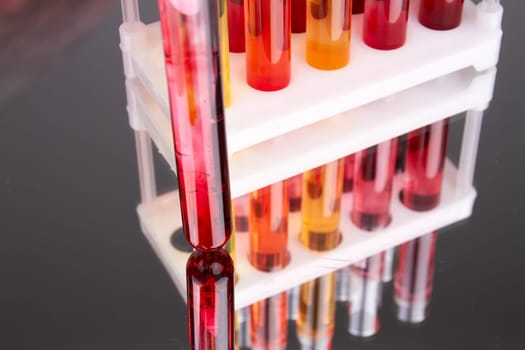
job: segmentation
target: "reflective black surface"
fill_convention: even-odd
[[[0,347],[8,349],[185,349],[187,341],[185,305],[164,269],[140,231],[135,211],[139,196],[133,136],[127,122],[121,58],[118,48],[118,26],[121,22],[119,5],[115,4],[110,11],[100,17],[96,28],[58,56],[42,76],[24,91],[0,106],[0,307]],[[522,223],[525,216],[524,155],[523,82],[525,78],[522,16],[525,10],[525,2],[505,1],[504,36],[494,99],[484,119],[476,176],[478,195],[473,216],[467,221],[442,230],[437,243],[431,317],[418,328],[406,327],[396,321],[390,290],[380,311],[381,330],[371,342],[363,342],[346,335],[346,312],[338,307],[333,349],[521,349],[525,338],[522,328],[525,305],[525,282],[522,269],[525,265],[525,239]],[[164,164],[159,164],[163,172],[160,188],[167,189],[175,184]],[[147,21],[155,19],[155,4],[153,0],[142,13]],[[298,349],[298,343],[290,341],[290,349]]]

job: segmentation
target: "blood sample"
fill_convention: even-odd
[[[229,42],[229,46],[230,52],[240,53],[245,51],[245,34],[244,11],[244,0],[228,0],[228,24]]]
[[[316,68],[324,70],[333,70],[342,68],[348,64],[350,57],[351,10],[352,4],[351,0],[307,0],[307,5],[306,46],[306,60],[309,65]]]
[[[194,251],[188,260],[186,269],[187,281],[188,318],[189,339],[190,349],[195,350],[234,350],[234,309],[233,305],[234,297],[234,271],[233,262],[226,251],[218,249],[205,252]]]
[[[288,227],[287,223],[288,209],[288,186],[286,181],[282,181],[255,191],[251,193],[250,213],[249,228],[250,226],[248,259],[255,268],[262,271],[275,271],[283,268],[289,263],[288,242]]]
[[[235,228],[237,233],[245,233],[249,231],[249,209],[250,195],[248,194],[234,199]]]
[[[409,4],[409,0],[365,0],[364,16],[363,23],[363,40],[369,46],[376,49],[385,50],[392,50],[400,47],[405,43],[406,37]]]
[[[283,292],[258,302],[250,306],[251,342],[252,349],[257,350],[282,350],[286,349],[287,337],[287,293]]]
[[[306,4],[307,0],[291,0],[291,28],[292,33],[302,33],[306,31]]]
[[[289,212],[298,212],[301,210],[302,196],[302,173],[293,177],[288,180],[289,190]]]
[[[380,299],[382,294],[382,284],[381,277],[383,269],[383,252],[360,261],[352,265],[350,269],[349,319],[348,332],[352,335],[360,337],[368,337],[374,335],[379,331],[380,325],[378,315],[378,307],[381,303]]]
[[[229,47],[229,43],[228,16],[227,5],[226,0],[217,0],[219,9],[219,26],[220,48],[220,58],[222,74],[222,84],[224,100],[224,106],[226,107],[230,106],[231,102],[230,83],[230,70]]]
[[[397,306],[397,318],[403,322],[412,323],[418,323],[424,321],[428,316],[433,283],[435,253],[437,233],[433,232],[404,244],[399,247],[399,262],[395,274],[395,302]]]
[[[437,30],[447,30],[455,28],[461,23],[464,0],[421,0],[419,10],[419,19],[420,23],[429,28]]]
[[[289,85],[291,72],[290,66],[291,56],[291,33],[290,0],[245,0],[246,59],[246,71],[248,84],[253,88],[264,91],[272,91],[282,89]]]
[[[352,192],[353,188],[353,181],[355,162],[355,157],[353,154],[344,158],[344,167],[343,188],[343,193],[347,193]]]
[[[309,349],[329,349],[334,332],[335,298],[335,272],[333,272],[309,282],[305,283],[300,286],[299,304],[299,313],[296,322],[297,335],[304,348]]]
[[[413,131],[408,134],[405,171],[402,196],[402,200],[405,206],[417,211],[424,211],[433,209],[439,204],[447,147],[449,119],[446,119]]]
[[[250,331],[250,307],[244,307],[236,312],[238,325],[238,330],[236,336],[236,343],[237,347],[242,348],[247,348],[245,347],[251,348]]]
[[[364,12],[364,6],[365,0],[352,0],[352,13],[355,14],[360,14]]]
[[[201,250],[215,249],[225,244],[231,235],[231,212],[230,191],[224,119],[223,94],[221,84],[221,69],[219,53],[219,9],[216,3],[203,0],[160,0],[159,5],[162,25],[171,112],[172,127],[174,140],[183,225],[187,240],[194,247]]]
[[[389,224],[391,219],[390,212],[390,205],[392,194],[392,186],[396,156],[396,150],[397,144],[396,139],[392,139],[356,153],[355,159],[353,204],[350,216],[353,223],[361,229],[371,231],[385,227]]]
[[[339,243],[340,237],[339,229],[341,200],[343,185],[343,180],[344,160],[340,159],[319,167],[308,171],[303,174],[303,193],[301,214],[302,220],[302,225],[300,237],[301,243],[306,247],[312,250],[319,251],[324,251],[336,248]]]

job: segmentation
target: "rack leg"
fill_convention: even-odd
[[[155,171],[153,158],[152,145],[151,141],[146,131],[141,131],[135,130],[135,138],[137,158],[138,169],[140,185],[141,199],[142,202],[148,202],[156,197],[156,188]]]
[[[463,140],[462,144],[458,170],[457,181],[458,194],[463,194],[470,189],[473,184],[479,142],[483,116],[483,110],[469,110],[466,114],[465,126],[463,133]]]

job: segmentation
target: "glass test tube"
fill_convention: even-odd
[[[222,84],[224,100],[224,106],[226,107],[230,106],[231,102],[230,81],[230,69],[229,46],[229,40],[228,17],[227,5],[226,0],[217,0],[219,8],[219,25],[220,47],[220,57],[222,73]]]
[[[343,193],[347,193],[352,192],[353,188],[353,181],[355,162],[355,157],[352,153],[352,155],[346,156],[344,159],[344,167],[343,188]]]
[[[446,119],[413,131],[408,134],[405,170],[402,198],[403,203],[409,208],[418,211],[424,211],[434,209],[439,203],[443,177],[443,171],[447,150],[449,119]]]
[[[234,271],[233,262],[228,253],[220,249],[205,252],[194,251],[188,260],[186,271],[187,279],[188,325],[190,350],[234,350],[234,309],[233,305],[234,295]]]
[[[288,299],[288,319],[292,320],[296,320],[298,316],[299,302],[299,290],[300,292],[299,286],[295,286],[287,291]]]
[[[348,64],[350,57],[351,10],[352,4],[352,0],[307,0],[306,47],[306,60],[309,65],[316,68],[324,70],[333,70],[342,68]]]
[[[283,292],[258,302],[250,306],[251,338],[251,347],[255,350],[285,350],[287,341],[287,315],[287,293]]]
[[[294,176],[288,180],[289,188],[289,212],[298,212],[301,210],[302,198],[302,174]]]
[[[229,48],[230,52],[240,53],[245,51],[245,34],[244,11],[244,0],[228,0],[228,22],[229,44]]]
[[[409,0],[365,0],[364,16],[363,23],[363,40],[369,46],[376,49],[385,50],[390,50],[398,48],[404,45],[406,38],[407,24],[408,18]]]
[[[290,0],[245,0],[246,56],[246,71],[248,84],[253,88],[264,91],[273,91],[285,88],[290,83],[291,69],[290,65],[291,57],[291,23]]]
[[[356,153],[354,175],[354,183],[353,204],[350,216],[353,223],[361,229],[371,231],[385,227],[389,224],[391,219],[390,210],[390,205],[392,194],[392,186],[396,156],[396,150],[397,144],[396,139],[392,139]]]
[[[231,234],[231,210],[228,165],[224,119],[224,112],[219,49],[219,9],[216,3],[203,0],[159,0],[159,9],[162,25],[172,122],[183,224],[187,240],[196,248],[201,250],[214,249],[222,246],[227,242]]]
[[[302,223],[300,238],[301,243],[306,247],[315,251],[324,251],[336,248],[339,243],[340,237],[339,229],[341,200],[343,185],[344,160],[340,159],[317,168],[308,171],[303,174],[303,193],[301,213]]]
[[[430,300],[432,292],[433,282],[435,253],[436,245],[437,233],[433,232],[404,244],[399,247],[399,262],[395,274],[394,291],[395,295],[394,299],[397,306],[397,318],[401,321],[409,323],[419,323],[423,321],[428,317]]]
[[[306,31],[306,4],[307,0],[291,0],[291,28],[292,33],[302,33]]]
[[[235,223],[236,232],[241,233],[245,233],[249,231],[249,211],[250,195],[249,194],[233,199],[234,203]]]
[[[336,271],[336,276],[335,297],[336,301],[341,301],[345,302],[348,301],[350,293],[350,269],[347,265],[346,267],[340,269]]]
[[[299,301],[299,313],[296,322],[297,335],[304,349],[329,349],[334,331],[335,303],[335,272],[333,272],[309,282],[305,283],[300,286]]]
[[[381,303],[382,289],[382,283],[381,278],[383,267],[383,253],[380,253],[353,264],[350,268],[350,286],[349,309],[349,318],[348,331],[351,335],[361,337],[368,337],[374,335],[378,332],[380,327],[378,315],[378,308]]]
[[[267,272],[274,271],[284,268],[289,263],[288,242],[288,226],[287,222],[288,212],[288,185],[286,181],[282,181],[262,188],[251,193],[249,224],[250,229],[249,236],[249,243],[248,260],[256,269]]]
[[[391,282],[393,277],[394,262],[395,254],[395,248],[392,248],[385,250],[383,254],[384,258],[382,277],[382,282],[385,283]]]
[[[364,12],[364,6],[365,0],[353,0],[352,3],[352,13],[355,14],[360,14]]]
[[[459,26],[461,22],[464,0],[420,0],[419,19],[420,23],[429,28],[437,30],[447,30],[455,28]]]

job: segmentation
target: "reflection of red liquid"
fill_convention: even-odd
[[[287,293],[283,292],[269,298],[258,302],[250,306],[250,324],[251,344],[253,349],[285,349],[287,340]]]
[[[359,14],[364,12],[364,4],[365,0],[353,0],[352,3],[352,13],[355,14]]]
[[[168,1],[159,1],[159,10],[161,16],[170,99],[172,125],[174,140],[184,232],[189,243],[198,249],[203,250],[221,247],[227,242],[231,234],[231,210],[227,152],[224,119],[224,111],[219,59],[218,18],[217,7],[202,5],[201,11],[195,14],[187,15],[180,12]]]
[[[443,173],[444,163],[446,155],[448,135],[448,130],[449,120],[445,119],[411,132],[408,135],[403,193],[402,198],[404,204],[408,207],[414,210],[423,211],[433,209],[439,204]]]
[[[365,0],[364,18],[363,23],[363,39],[366,44],[376,49],[387,50],[395,49],[401,47],[405,42],[408,16],[409,0]]]
[[[464,0],[420,0],[419,20],[421,24],[432,29],[441,30],[445,30],[452,29],[460,25],[461,20]]]
[[[343,193],[347,193],[352,191],[353,187],[353,181],[355,162],[355,157],[353,154],[346,157],[345,156],[344,163],[344,168],[343,189]]]
[[[291,31],[294,33],[302,33],[306,31],[306,0],[291,0],[292,5],[291,12]]]
[[[395,138],[356,153],[355,158],[356,165],[354,171],[354,180],[353,205],[351,213],[352,222],[357,226],[362,229],[371,231],[380,228],[386,227],[390,221],[390,205],[392,194],[392,184],[395,166],[397,142]]]
[[[234,282],[233,263],[228,254],[222,250],[213,250],[208,252],[195,251],[188,260],[187,268],[188,323],[190,348],[196,350],[230,350],[234,348],[234,315],[233,302],[234,298],[233,291]]]
[[[244,15],[244,0],[228,0],[228,14],[229,48],[231,52],[245,52],[245,38]]]
[[[246,71],[248,84],[253,88],[264,91],[272,91],[285,88],[290,83],[291,34],[290,2],[281,0],[246,0],[245,4],[246,34]]]

